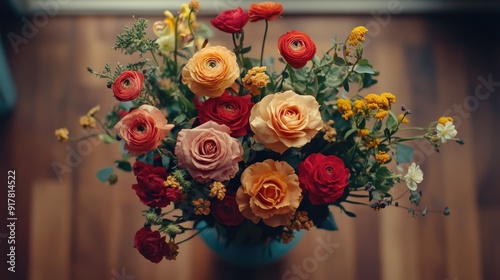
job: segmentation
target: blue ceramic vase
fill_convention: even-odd
[[[222,236],[218,236],[218,232],[215,228],[207,227],[206,222],[202,222],[197,225],[197,227],[200,231],[200,235],[203,241],[219,256],[224,260],[229,263],[243,267],[253,267],[265,265],[275,262],[283,257],[292,249],[296,246],[304,234],[303,230],[295,233],[295,237],[290,243],[286,244],[276,240],[271,241],[269,244],[260,243],[250,244],[244,244],[232,243],[226,246],[226,239]]]

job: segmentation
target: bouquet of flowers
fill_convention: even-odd
[[[426,138],[436,149],[450,139],[462,143],[449,116],[437,118],[426,127],[405,127],[412,112],[403,105],[397,105],[396,95],[387,92],[362,95],[361,91],[376,83],[375,77],[379,74],[363,54],[363,42],[368,31],[364,26],[355,27],[344,41],[333,40],[331,48],[318,55],[314,41],[304,32],[291,30],[276,40],[280,55],[281,70],[275,71],[274,57],[262,57],[269,23],[279,19],[283,11],[282,5],[274,2],[253,3],[246,12],[241,8],[224,11],[210,21],[213,27],[231,35],[233,46],[209,45],[209,28],[195,20],[200,4],[195,0],[183,5],[176,15],[166,10],[164,20],[151,25],[156,38],[147,38],[148,22],[144,19],[135,19],[132,27],[127,27],[117,36],[115,49],[127,55],[138,55],[137,62],[112,68],[108,63],[102,71],[87,70],[98,77],[107,80],[107,86],[119,103],[102,119],[98,118],[99,107],[93,108],[79,120],[85,129],[100,129],[95,135],[107,144],[118,143],[123,156],[115,161],[115,167],[99,170],[98,178],[113,185],[118,180],[117,169],[134,173],[136,180],[131,187],[146,208],[143,212],[145,222],[135,235],[134,245],[143,256],[155,263],[176,258],[180,244],[196,234],[196,225],[202,221],[209,227],[213,227],[231,243],[265,243],[275,239],[285,243],[293,239],[296,231],[313,227],[337,230],[331,210],[336,208],[351,217],[356,215],[347,209],[349,204],[363,204],[378,211],[390,206],[404,208],[413,215],[426,215],[427,208],[419,206],[422,194],[416,186],[424,180],[422,170],[412,161],[413,149],[402,142]],[[265,21],[265,29],[260,58],[247,57],[251,49],[245,40],[244,26],[259,21]],[[410,206],[400,205],[390,191],[399,186],[406,188]],[[60,142],[68,140],[68,129],[60,128],[55,133]],[[403,130],[418,134],[402,137],[397,133]],[[389,169],[389,163],[395,163],[395,170]]]

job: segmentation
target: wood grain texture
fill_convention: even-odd
[[[144,209],[131,189],[133,176],[123,175],[115,186],[102,185],[93,175],[100,167],[112,165],[118,153],[117,148],[90,141],[78,145],[57,143],[53,138],[53,129],[66,125],[74,135],[79,133],[78,118],[94,105],[100,104],[104,111],[115,102],[104,82],[93,77],[84,70],[88,64],[99,70],[105,63],[127,63],[130,59],[112,50],[114,38],[124,25],[131,25],[129,17],[92,16],[52,18],[28,43],[20,45],[18,54],[4,39],[20,102],[14,113],[0,123],[2,134],[0,138],[1,172],[16,168],[19,224],[17,231],[18,253],[18,273],[6,273],[5,256],[6,242],[0,242],[0,279],[53,279],[53,266],[63,266],[57,280],[118,279],[122,272],[140,279],[190,279],[209,280],[232,279],[308,279],[312,280],[335,279],[498,279],[500,274],[499,259],[500,207],[498,202],[500,175],[496,162],[500,155],[500,151],[495,145],[498,135],[498,113],[500,82],[499,25],[496,15],[485,14],[477,16],[438,15],[434,16],[393,16],[386,26],[381,26],[373,16],[352,16],[286,17],[271,23],[265,55],[278,55],[275,39],[292,28],[307,32],[316,43],[319,51],[328,49],[332,36],[346,37],[352,27],[365,24],[371,29],[365,52],[380,73],[379,82],[368,91],[378,93],[389,91],[397,95],[398,102],[412,109],[411,124],[422,126],[447,112],[458,120],[459,136],[467,140],[465,147],[451,143],[443,147],[442,153],[431,152],[426,145],[416,145],[425,175],[422,186],[424,204],[438,212],[414,219],[402,209],[391,208],[378,212],[359,206],[349,207],[360,217],[352,219],[333,209],[340,229],[334,233],[312,229],[286,258],[273,265],[254,269],[241,269],[224,263],[197,238],[183,245],[177,261],[155,265],[144,259],[133,247],[133,236],[143,223],[140,213]],[[308,272],[320,240],[328,240],[339,245]],[[253,23],[248,26],[246,36],[254,46],[252,55],[259,55],[263,23]],[[230,45],[230,35],[216,32],[211,44]],[[452,208],[452,216],[444,217],[440,213],[447,204]],[[50,220],[61,222],[60,228],[43,228]],[[58,163],[66,167],[58,177],[53,167]],[[48,247],[58,242],[70,245],[52,250]],[[8,30],[19,34],[22,26],[11,25]],[[6,214],[0,209],[0,219],[5,220]],[[476,90],[481,85],[481,89],[479,99]],[[492,80],[493,84],[485,85],[485,81]]]

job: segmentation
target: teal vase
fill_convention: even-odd
[[[291,242],[285,244],[280,241],[274,240],[267,244],[261,243],[245,244],[231,243],[227,246],[225,236],[220,236],[215,228],[207,227],[206,222],[201,222],[196,226],[200,231],[200,235],[203,241],[220,257],[226,262],[243,267],[253,267],[265,265],[275,262],[282,258],[296,246],[304,234],[303,230],[295,233],[295,236]]]

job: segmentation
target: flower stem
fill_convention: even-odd
[[[199,231],[189,237],[181,241],[176,243],[176,245],[179,245],[185,242],[190,240],[195,237],[199,234],[205,229],[209,227],[208,226],[203,228],[202,228],[198,230]]]
[[[268,30],[268,22],[269,21],[265,20],[265,30],[262,44],[260,60],[260,66],[262,66],[263,60],[264,51],[266,38]]]
[[[344,200],[344,202],[353,204],[360,205],[369,206],[368,204],[361,202],[354,201],[348,200]]]
[[[100,119],[96,118],[95,118],[98,123],[101,127],[106,133],[108,136],[113,137],[106,127],[104,125]]]
[[[175,35],[174,42],[174,67],[173,72],[175,77],[177,74],[177,70],[178,66],[177,62],[178,44],[177,39],[178,41],[178,26],[179,16],[178,14],[175,18],[175,24],[174,37]]]
[[[191,8],[188,16],[188,24],[189,30],[192,36],[193,44],[194,44],[195,52],[198,51],[198,48],[196,44],[196,40],[195,35],[192,29],[191,20],[191,16],[193,12],[193,8],[192,10]]]

